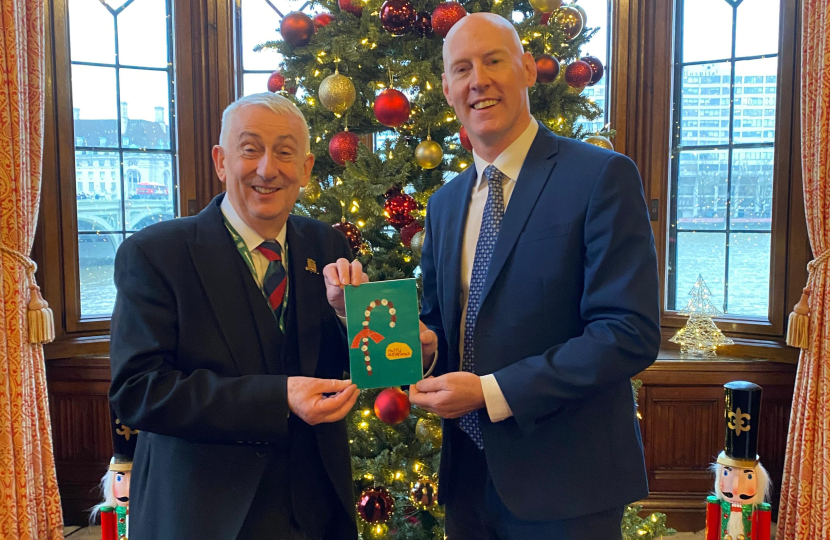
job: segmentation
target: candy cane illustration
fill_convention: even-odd
[[[351,344],[352,349],[360,348],[363,352],[368,375],[372,375],[372,368],[370,362],[370,356],[368,348],[369,339],[373,340],[376,344],[383,340],[384,336],[376,332],[369,329],[372,310],[376,307],[380,305],[387,307],[391,318],[388,326],[393,329],[396,325],[396,311],[392,302],[384,298],[370,302],[364,314],[365,318],[362,324],[364,328],[356,334]]]

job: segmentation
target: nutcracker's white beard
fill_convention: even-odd
[[[733,540],[737,540],[739,535],[744,535],[742,516],[742,512],[730,512],[730,516],[727,525],[727,533],[731,536]]]

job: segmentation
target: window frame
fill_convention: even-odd
[[[666,297],[671,168],[671,136],[674,123],[681,121],[674,114],[673,90],[675,52],[681,34],[677,32],[679,0],[614,0],[619,3],[615,17],[618,39],[616,43],[618,90],[615,94],[617,139],[616,149],[634,159],[641,172],[655,238],[660,276],[661,321],[665,348],[674,347],[666,342],[687,320],[678,311],[666,309]],[[782,0],[779,32],[778,65],[778,104],[776,110],[777,133],[774,160],[770,277],[770,305],[768,318],[725,316],[717,318],[718,327],[737,342],[729,353],[755,355],[786,361],[797,361],[798,351],[785,345],[787,314],[800,297],[810,253],[804,214],[800,165],[800,120],[797,113],[800,96],[800,0]]]
[[[56,341],[46,347],[46,358],[57,358],[80,354],[100,354],[108,351],[110,317],[81,318],[76,195],[75,144],[72,103],[68,0],[49,0],[46,4],[46,95],[44,129],[43,177],[38,231],[34,255],[39,264],[39,275],[45,296],[56,316]],[[189,134],[198,132],[199,126],[194,115],[195,103],[186,97],[197,94],[194,86],[193,25],[175,23],[192,19],[192,3],[186,0],[168,0],[171,13],[170,27],[173,42],[170,46],[175,67],[172,112],[177,122],[171,140],[178,190],[177,212],[179,216],[193,215],[200,206],[196,203],[197,193],[197,165],[192,161],[179,160],[178,156],[197,156],[195,138]]]

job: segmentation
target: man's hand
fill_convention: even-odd
[[[290,410],[308,424],[312,425],[335,422],[343,418],[353,407],[359,395],[359,389],[348,380],[322,379],[296,376],[298,377],[288,377],[287,382],[288,405]],[[323,394],[334,394],[329,396]]]
[[[368,275],[363,272],[362,265],[359,261],[355,260],[350,264],[347,259],[342,258],[325,266],[323,273],[325,281],[327,298],[329,303],[335,310],[338,316],[345,317],[345,309],[344,286],[349,285],[358,286],[369,281]]]
[[[428,329],[423,322],[419,321],[420,340],[422,351],[422,363],[424,369],[429,369],[433,362],[434,356],[438,343],[437,336],[434,331]]]
[[[410,402],[428,411],[448,419],[457,418],[486,406],[479,377],[473,373],[467,372],[453,372],[439,377],[430,377],[410,386]]]

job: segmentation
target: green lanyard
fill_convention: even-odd
[[[253,263],[253,258],[244,240],[233,227],[223,214],[223,220],[226,227],[230,233],[237,249],[245,261],[255,280],[258,282],[258,276]],[[286,288],[283,299],[283,305],[280,317],[278,321],[281,331],[285,332],[284,321],[289,294],[289,280],[286,278]],[[287,269],[288,265],[288,257],[287,240],[282,248],[282,263],[286,268],[286,276],[288,275]],[[268,299],[260,286],[260,289],[267,303]]]

